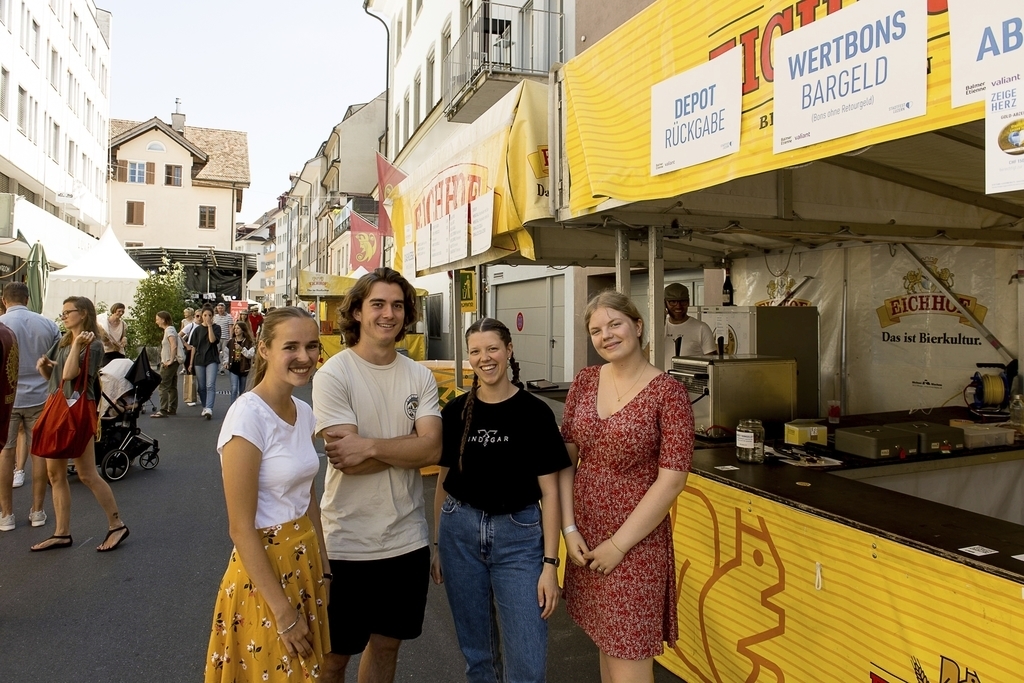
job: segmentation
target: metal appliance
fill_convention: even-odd
[[[816,418],[822,416],[819,403],[819,333],[817,308],[806,306],[721,306],[700,308],[699,318],[710,327],[716,340],[723,337],[725,354],[750,354],[795,359],[797,368],[797,404],[794,418]]]
[[[734,431],[741,419],[759,419],[763,422],[787,422],[795,416],[797,401],[797,365],[794,359],[739,354],[720,356],[716,355],[675,357],[669,374],[683,383],[687,388],[693,409],[696,429],[698,433],[710,436],[724,436],[713,431],[712,427],[723,427]]]

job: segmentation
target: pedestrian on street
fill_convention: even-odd
[[[177,333],[171,322],[171,314],[166,311],[159,311],[155,317],[155,324],[163,330],[161,345],[159,373],[161,377],[160,390],[160,409],[150,414],[150,418],[160,418],[175,415],[178,403],[177,380],[177,373],[181,360],[184,356]]]
[[[520,379],[509,329],[497,319],[484,318],[471,325],[466,334],[468,357],[475,374],[471,391],[448,403],[442,411],[443,444],[434,502],[436,538],[431,570],[435,582],[445,586],[469,683],[492,683],[496,680],[543,683],[546,679],[548,619],[558,603],[560,591],[557,576],[560,523],[558,472],[571,465],[552,411],[542,400],[526,392]]]
[[[219,351],[220,367],[219,374],[223,375],[226,372],[228,360],[227,351],[227,343],[231,335],[231,328],[233,321],[231,315],[226,313],[226,307],[224,303],[218,303],[215,308],[213,322],[221,329],[221,335],[219,345]]]
[[[26,462],[32,446],[32,430],[48,397],[47,381],[36,369],[36,363],[60,338],[59,329],[53,321],[28,309],[29,291],[25,282],[11,282],[4,285],[2,299],[8,311],[0,318],[0,322],[11,328],[18,341],[19,367],[17,377],[18,389],[14,400],[10,425],[5,446],[0,454],[0,514],[9,522],[0,525],[13,527],[12,489],[24,485]],[[36,456],[32,456],[32,503],[28,516],[31,525],[37,527],[45,524],[47,517],[43,509],[47,486],[46,461]],[[18,453],[19,429],[23,434],[24,454]],[[9,484],[6,474],[13,465],[13,477]]]
[[[212,414],[216,393],[216,384],[219,361],[219,341],[221,337],[220,327],[213,322],[213,309],[208,306],[204,306],[201,312],[201,322],[194,327],[190,335],[190,346],[194,348],[190,368],[195,375],[199,401],[203,408],[200,415],[208,420],[212,418]]]
[[[254,305],[249,310],[248,317],[248,321],[251,327],[254,338],[258,338],[261,327],[264,321],[264,316],[261,314],[258,306]]]
[[[380,267],[359,279],[343,300],[338,313],[347,348],[325,362],[314,378],[313,397],[318,433],[324,437],[331,466],[327,471],[321,508],[332,571],[337,577],[331,603],[331,646],[324,678],[329,683],[343,681],[350,656],[362,653],[359,667],[361,681],[393,682],[401,641],[418,637],[422,631],[429,582],[430,550],[420,467],[437,464],[441,449],[441,423],[436,382],[428,368],[396,352],[395,345],[417,320],[415,288],[395,270]],[[317,326],[302,308],[287,309],[290,315],[301,315]]]
[[[253,374],[254,387],[228,409],[218,439],[230,535],[235,546],[218,591],[204,675],[207,683],[241,680],[281,682],[320,678],[330,646],[327,582],[331,581],[314,480],[320,466],[312,437],[316,422],[310,405],[293,397],[293,389],[307,384],[319,357],[318,327],[298,311],[284,310],[266,320],[264,335],[260,341]]]
[[[590,299],[583,316],[594,348],[607,364],[585,368],[574,379],[565,403],[562,431],[573,465],[560,473],[563,532],[569,561],[565,573],[565,600],[568,613],[599,648],[601,683],[653,681],[653,658],[678,639],[674,557],[669,510],[685,486],[692,457],[694,434],[693,414],[684,385],[651,365],[642,352],[643,320],[630,298],[609,289]]]
[[[184,326],[179,334],[180,340],[185,351],[185,359],[183,367],[183,385],[184,401],[187,406],[192,407],[196,405],[197,400],[196,379],[193,364],[194,348],[190,343],[192,332],[202,323],[202,310],[194,310],[192,319]]]
[[[233,336],[228,340],[227,349],[228,365],[231,381],[231,402],[234,403],[238,396],[245,391],[251,364],[255,351],[255,343],[249,326],[243,322],[237,322],[232,325]]]
[[[193,322],[195,314],[194,308],[190,307],[186,307],[183,311],[183,317],[181,321],[179,329],[183,335],[185,333],[185,329],[189,324]]]
[[[104,349],[104,354],[102,364],[104,366],[112,360],[119,358],[125,358],[125,349],[127,344],[126,331],[126,326],[122,318],[126,310],[124,303],[115,303],[109,310],[108,315],[99,317],[98,326]]]
[[[13,405],[16,399],[19,368],[19,351],[17,339],[14,332],[0,321],[0,374],[0,393],[6,400],[0,402],[0,429],[9,430]],[[4,498],[4,511],[0,511],[0,531],[9,531],[15,529],[15,518],[13,513],[12,490],[14,458],[9,456],[2,461],[3,470],[0,476],[2,491],[0,498]]]
[[[85,382],[86,398],[95,402],[98,398],[98,377],[104,348],[97,336],[96,313],[92,301],[85,297],[69,297],[63,303],[61,317],[67,332],[37,363],[37,370],[48,380],[50,395],[62,390],[66,398],[72,398],[75,382],[86,363],[88,374]],[[73,460],[79,479],[92,493],[107,516],[108,532],[104,540],[96,549],[101,552],[115,550],[129,535],[130,531],[121,518],[113,492],[96,467],[95,440],[89,439],[82,453]],[[46,458],[46,469],[53,493],[53,502],[56,521],[54,535],[31,548],[34,552],[72,547],[73,543],[70,528],[71,497],[67,470],[67,458]]]

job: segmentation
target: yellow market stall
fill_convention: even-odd
[[[937,324],[966,325],[995,360],[1014,357],[1021,341],[1024,197],[1020,191],[986,195],[984,104],[953,104],[958,68],[951,45],[958,35],[949,10],[966,7],[974,14],[1019,8],[1020,3],[958,3],[954,0],[769,0],[719,0],[702,4],[658,0],[563,66],[555,75],[552,101],[562,102],[551,141],[552,201],[565,230],[579,229],[579,245],[602,233],[616,238],[617,286],[629,290],[630,267],[648,266],[653,284],[677,251],[688,252],[694,267],[733,267],[733,281],[768,292],[743,291],[742,304],[770,304],[807,277],[802,303],[835,302],[821,311],[822,377],[852,385],[849,396],[891,393],[896,377],[877,357],[882,339],[903,356],[921,346],[944,344],[943,335],[894,334],[918,312],[898,309],[899,302],[924,294],[961,304]],[[708,449],[695,453],[693,474],[673,510],[681,638],[658,661],[689,683],[863,681],[870,683],[1018,681],[1024,656],[1024,519],[1006,521],[791,465],[738,465],[732,449]],[[890,44],[902,29],[887,33],[906,17],[914,49],[886,53],[893,74],[903,68],[912,82],[902,103],[884,103],[882,123],[803,143],[820,125],[851,126],[882,98],[881,90],[811,113],[806,129],[789,136],[796,115],[791,104],[798,63],[782,58],[803,40],[811,57],[870,34]],[[678,124],[700,100],[700,88],[666,99],[660,89],[719,59],[737,65],[728,82],[737,92],[738,146],[690,165],[683,154],[659,167],[655,157],[680,136]],[[990,291],[1009,286],[988,331],[969,309],[977,290]],[[869,319],[846,315],[859,307],[876,316],[870,344],[845,331],[846,325],[868,329]],[[877,295],[870,288],[891,270],[901,290]],[[944,372],[941,362],[918,367],[917,384]],[[991,24],[1013,36],[1024,17],[1009,16]],[[652,284],[651,311],[663,311],[659,287]],[[845,22],[873,11],[879,15],[847,27]],[[1006,286],[1008,263],[1016,281]],[[589,263],[569,255],[563,263]],[[888,300],[896,317],[883,315]],[[1020,451],[999,456],[1020,460]]]
[[[314,300],[321,329],[322,362],[339,352],[344,347],[338,328],[337,310],[344,296],[356,283],[357,279],[347,277],[299,270],[298,287],[299,297],[305,300]],[[426,359],[426,346],[423,334],[411,332],[396,346],[405,350],[413,360],[422,361]],[[427,296],[426,290],[417,290],[417,297]],[[422,302],[418,303],[422,311]]]

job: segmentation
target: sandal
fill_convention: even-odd
[[[161,418],[166,416],[162,413],[158,411],[151,413],[150,416],[152,418]]]
[[[32,546],[29,550],[36,552],[69,547],[73,546],[73,540],[71,535],[53,535],[44,541],[56,540],[58,541],[42,547]]]
[[[108,530],[108,532],[104,539],[103,543],[106,543],[109,538],[115,533],[123,530],[124,532],[111,547],[103,548],[102,545],[97,547],[97,551],[102,552],[107,552],[115,550],[129,535],[130,531],[126,525],[122,524],[121,526]]]

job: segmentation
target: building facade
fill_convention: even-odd
[[[106,181],[106,151],[108,141],[111,13],[97,8],[93,0],[0,0],[0,192],[16,194],[74,227],[98,236],[107,222]]]
[[[112,171],[109,183],[110,224],[125,248],[160,248],[234,250],[236,213],[241,209],[243,192],[250,182],[247,140],[245,132],[185,126],[185,114],[175,112],[170,125],[156,117],[144,122],[115,119],[110,124],[109,162]]]

